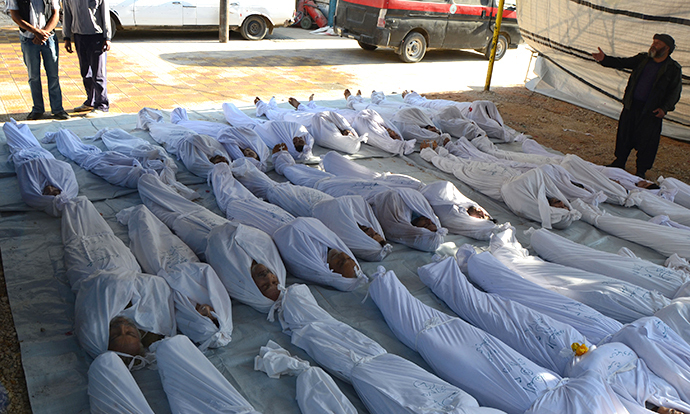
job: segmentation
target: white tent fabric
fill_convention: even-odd
[[[567,376],[576,377],[583,375],[590,370],[597,372],[608,382],[619,397],[622,403],[632,412],[640,412],[646,401],[660,407],[672,408],[686,412],[690,410],[690,406],[681,400],[676,390],[668,383],[651,372],[644,361],[638,358],[635,352],[627,346],[618,342],[612,342],[591,348],[584,355],[575,357],[572,364],[567,367]]]
[[[318,305],[307,287],[303,285],[292,285],[284,293],[279,311],[279,319],[284,332],[291,336],[292,343],[306,351],[315,361],[335,375],[351,383],[370,412],[382,414],[429,414],[441,412],[456,414],[500,414],[497,410],[478,407],[476,400],[465,392],[422,369],[411,362],[393,354],[389,354],[376,342],[345,324],[335,319]]]
[[[527,1],[521,3],[517,10],[521,36],[530,47],[544,56],[538,59],[535,71],[539,76],[528,84],[529,89],[617,118],[622,107],[620,103],[631,72],[601,67],[591,58],[591,53],[596,51],[598,45],[607,55],[626,57],[648,50],[655,33],[667,33],[674,37],[678,46],[671,56],[683,67],[690,67],[690,53],[685,46],[690,34],[688,19],[690,8],[687,2],[680,0],[661,2],[622,2],[610,0],[599,0],[591,2],[574,2],[567,0],[554,0],[545,6],[542,1]],[[663,135],[685,140],[690,139],[690,102],[684,94],[675,110],[666,115]]]
[[[569,350],[574,342],[583,343],[590,347],[591,343],[587,341],[584,335],[568,325],[514,301],[492,294],[483,292],[472,285],[461,271],[453,257],[448,258],[418,268],[417,272],[422,282],[426,285],[460,317],[478,328],[491,334],[532,361],[563,376],[568,365],[574,356],[573,352],[562,352]]]
[[[197,254],[202,259],[212,266],[231,297],[265,313],[274,305],[273,301],[262,295],[252,278],[250,268],[253,261],[264,265],[275,274],[281,286],[285,284],[286,272],[278,251],[270,236],[260,230],[229,221],[204,208],[181,197],[167,188],[153,175],[143,176],[139,184],[139,194],[144,204]]]
[[[257,116],[265,115],[270,120],[276,120],[297,122],[305,126],[310,133],[314,138],[316,144],[325,148],[329,148],[348,153],[356,153],[359,149],[362,142],[366,142],[366,137],[360,137],[343,116],[331,111],[327,111],[316,113],[279,108],[272,97],[268,104],[260,100],[256,102]],[[341,131],[348,131],[346,135]]]
[[[140,273],[142,270],[135,257],[122,241],[115,235],[110,227],[88,199],[81,196],[66,203],[61,221],[61,232],[64,249],[65,266],[68,279],[73,292],[79,292],[80,283],[93,273],[94,269]]]
[[[252,118],[241,111],[232,103],[224,103],[222,106],[226,121],[233,126],[238,127],[246,127],[253,128],[259,135],[269,149],[270,150],[280,143],[286,144],[291,155],[295,158],[301,160],[305,160],[312,157],[312,151],[314,144],[314,139],[305,126],[298,122],[278,120],[272,121],[264,121],[257,118]],[[300,137],[304,139],[305,144],[301,151],[297,151],[293,141],[295,137]]]
[[[598,343],[604,338],[618,331],[622,327],[621,323],[603,315],[590,307],[561,295],[550,291],[523,278],[508,268],[489,252],[474,254],[473,248],[470,257],[465,256],[468,251],[461,248],[458,252],[458,262],[461,268],[466,265],[468,270],[467,274],[471,281],[486,291],[515,301],[545,314],[557,320],[570,325],[585,335],[587,339],[593,343]]]
[[[112,351],[108,351],[95,358],[89,367],[88,374],[88,390],[91,412],[95,414],[154,414],[138,385],[120,357]]]
[[[525,279],[550,290],[589,306],[605,315],[624,323],[628,323],[645,316],[651,316],[657,311],[670,304],[670,300],[658,292],[648,290],[623,280],[616,279],[596,273],[591,273],[580,269],[544,261],[535,256],[531,256],[527,250],[522,247],[515,237],[515,231],[513,227],[505,231],[492,236],[490,244],[491,253],[501,261],[505,266],[514,271]]]
[[[690,275],[682,270],[676,270],[634,257],[606,252],[577,243],[544,229],[531,232],[531,247],[539,256],[548,261],[604,275],[631,283],[646,289],[655,290],[669,298],[674,298],[679,294],[686,297],[690,279]]]
[[[286,350],[274,342],[269,340],[266,346],[262,346],[259,354],[255,359],[254,369],[266,372],[270,378],[278,378],[282,375],[288,375],[297,376],[296,398],[302,414],[320,414],[324,413],[341,414],[356,414],[357,410],[340,390],[333,380],[325,371],[318,367],[311,367],[308,362],[293,356]]]
[[[83,143],[79,137],[71,131],[66,129],[61,129],[57,132],[47,132],[43,142],[45,143],[56,142],[58,150],[66,157],[72,160],[85,169],[97,175],[112,184],[130,188],[136,188],[138,180],[143,175],[154,171],[143,167],[139,161],[129,156],[113,151],[102,152],[98,147]]]
[[[175,335],[176,331],[172,293],[165,279],[158,276],[145,274],[119,269],[97,270],[81,282],[75,303],[75,331],[80,344],[89,355],[93,358],[108,350],[110,321],[117,316],[129,317],[140,330],[166,336]]]
[[[119,128],[102,128],[93,138],[94,140],[100,138],[109,150],[121,153],[136,159],[145,167],[156,171],[163,182],[169,185],[176,191],[186,198],[192,200],[198,198],[199,194],[177,181],[176,176],[178,167],[173,158],[160,146],[154,145],[143,139],[132,135]]]
[[[533,412],[573,413],[590,412],[605,413],[623,413],[627,412],[614,393],[598,374],[582,378],[563,380],[559,375],[530,361],[495,337],[457,318],[453,318],[425,305],[411,295],[392,272],[380,268],[369,289],[371,296],[383,314],[386,321],[398,338],[407,345],[417,350],[441,377],[471,393],[483,405],[495,407],[510,413],[523,413],[532,406]]]
[[[582,220],[612,235],[649,247],[669,257],[674,253],[684,258],[690,259],[690,231],[660,225],[636,219],[615,216],[590,205],[575,201],[572,206],[582,212]]]
[[[42,147],[26,124],[18,124],[13,118],[11,121],[3,123],[3,129],[10,152],[9,161],[13,163],[19,185],[20,194],[25,203],[34,208],[42,210],[53,216],[60,216],[62,205],[68,200],[77,196],[79,191],[78,181],[70,165],[62,161],[58,160],[48,151]],[[56,196],[42,194],[48,184],[61,190],[60,194]]]
[[[203,414],[215,412],[222,412],[232,414],[259,414],[251,405],[214,366],[185,336],[177,335],[154,344],[160,377],[173,414],[189,413],[194,414]]]
[[[116,217],[121,224],[127,225],[131,249],[146,273],[155,274],[165,278],[173,291],[176,311],[175,316],[179,330],[197,344],[202,351],[210,347],[215,348],[226,345],[230,342],[233,328],[231,302],[227,293],[215,272],[208,264],[200,263],[193,251],[143,205],[139,205],[119,211]],[[206,316],[202,316],[196,309],[196,305],[210,305],[216,323]]]

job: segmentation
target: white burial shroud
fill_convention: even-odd
[[[505,266],[519,274],[523,278],[557,293],[580,302],[593,308],[605,315],[624,323],[628,323],[645,316],[651,316],[657,311],[670,304],[670,300],[658,292],[648,290],[628,282],[612,278],[604,275],[545,261],[535,256],[531,256],[527,250],[522,247],[515,237],[515,229],[511,228],[493,236],[490,241],[491,253],[501,261]]]
[[[352,384],[368,411],[379,414],[434,414],[440,412],[452,414],[501,414],[498,410],[480,407],[472,396],[405,359],[393,354],[389,354],[376,342],[349,326],[335,319],[318,305],[306,285],[292,285],[284,293],[279,313],[279,319],[284,332],[291,336],[291,342],[302,349],[320,365],[336,376]]]
[[[54,216],[60,216],[62,204],[78,195],[79,189],[75,174],[70,165],[63,161],[58,160],[47,150],[41,146],[26,124],[18,124],[13,118],[11,121],[3,123],[3,129],[10,152],[8,161],[13,163],[19,185],[20,194],[25,203],[30,206],[44,211],[48,214]],[[48,184],[62,190],[58,196],[43,195],[43,190]]]
[[[267,313],[275,302],[262,295],[251,276],[251,266],[253,261],[264,265],[275,274],[281,286],[285,284],[286,271],[277,248],[269,235],[258,229],[229,221],[194,203],[176,194],[167,188],[154,175],[145,175],[139,182],[139,193],[145,205],[179,237],[202,259],[211,265],[232,298],[251,306],[261,312]]]
[[[209,347],[215,348],[226,345],[230,342],[233,327],[232,320],[231,302],[227,292],[213,269],[207,263],[200,263],[194,252],[142,204],[120,211],[116,216],[120,223],[128,226],[130,248],[146,273],[156,274],[166,279],[173,291],[176,311],[175,313],[178,329],[198,345],[202,351]],[[212,314],[216,319],[218,326],[209,318],[200,314],[195,305],[210,305],[213,309]]]

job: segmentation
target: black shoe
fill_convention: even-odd
[[[32,111],[27,115],[27,120],[38,120],[43,118],[44,112]]]
[[[71,118],[69,114],[65,111],[64,110],[58,113],[52,115],[54,119],[62,120],[66,120]]]

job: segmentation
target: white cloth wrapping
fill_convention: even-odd
[[[258,117],[264,115],[270,120],[292,121],[304,125],[313,137],[316,144],[325,148],[329,148],[348,153],[354,153],[358,152],[362,142],[366,142],[367,137],[360,137],[343,116],[331,111],[325,111],[317,113],[278,108],[273,97],[268,103],[261,101],[256,102],[256,113]],[[345,130],[349,131],[349,135],[343,135],[341,131]]]
[[[154,344],[160,377],[173,414],[204,414],[217,412],[233,414],[259,414],[251,405],[230,383],[200,351],[185,336],[179,335],[174,337],[166,339]]]
[[[131,248],[146,273],[155,274],[165,278],[173,291],[176,311],[175,315],[178,329],[198,345],[202,351],[209,347],[214,348],[224,346],[230,342],[233,328],[232,319],[231,302],[227,292],[213,269],[208,264],[200,263],[193,251],[143,205],[139,205],[121,211],[116,215],[120,224],[127,225]],[[209,305],[213,308],[212,314],[216,319],[218,326],[209,318],[200,314],[196,309],[196,304]]]
[[[608,199],[603,191],[594,189],[590,185],[577,182],[576,180],[566,169],[559,165],[549,164],[545,164],[537,168],[548,176],[567,198],[570,201],[577,199],[581,199],[585,202],[596,206]],[[574,184],[576,183],[583,187]]]
[[[281,227],[273,234],[274,240],[284,260],[285,266],[290,273],[305,280],[333,287],[342,291],[351,291],[365,284],[368,279],[357,262],[356,264],[356,278],[346,278],[330,269],[327,260],[328,249],[336,249],[345,253],[356,262],[354,255],[341,239],[317,219],[312,218],[300,217]]]
[[[542,258],[549,261],[622,280],[649,290],[655,290],[669,298],[674,298],[678,292],[684,293],[690,279],[690,275],[682,271],[676,270],[634,257],[610,253],[591,248],[572,241],[545,229],[539,229],[531,233],[531,248]]]
[[[137,124],[136,129],[148,131],[150,126],[156,123],[163,122],[163,116],[161,111],[159,110],[147,107],[143,107],[137,114]]]
[[[607,339],[606,342],[620,342],[631,348],[646,364],[653,373],[665,380],[675,388],[682,401],[690,402],[690,346],[674,331],[658,318],[654,317],[645,317],[626,325]]]
[[[388,239],[418,250],[432,252],[437,250],[444,241],[444,237],[449,231],[442,227],[440,221],[427,201],[418,191],[406,188],[399,188],[380,193],[368,200]],[[425,228],[415,226],[410,223],[419,215],[428,218],[438,228],[435,232]]]
[[[88,392],[90,403],[90,412],[94,414],[154,414],[136,382],[120,357],[114,352],[108,351],[95,358],[89,367],[88,374]]]
[[[387,185],[391,187],[405,187],[420,190],[426,185],[419,180],[408,175],[385,172],[377,172],[357,163],[334,151],[331,151],[322,156],[321,165],[325,171],[339,177],[348,177],[366,180],[375,180],[382,181]]]
[[[31,207],[42,210],[53,216],[60,216],[62,205],[68,200],[78,196],[79,188],[73,169],[68,163],[55,159],[53,155],[41,146],[26,124],[18,124],[13,118],[9,121],[3,124],[3,129],[10,152],[8,160],[13,163],[19,185],[20,194],[25,203]],[[61,190],[60,194],[56,196],[48,195],[43,195],[43,190],[48,184]]]
[[[666,177],[660,176],[658,179],[661,188],[668,191],[675,191],[674,202],[686,208],[690,208],[690,185],[672,177]]]
[[[231,297],[264,313],[268,312],[275,302],[262,295],[252,278],[250,269],[253,260],[264,265],[276,275],[281,286],[285,284],[286,272],[278,251],[270,236],[255,228],[231,222],[192,202],[181,197],[167,188],[153,175],[143,176],[139,184],[139,193],[143,203],[200,257],[213,267]]]
[[[471,144],[484,153],[491,155],[499,159],[507,160],[515,162],[526,163],[535,165],[558,164],[561,160],[561,158],[544,155],[531,154],[514,151],[508,151],[499,149],[488,137],[485,136],[479,137],[471,141]]]
[[[568,366],[567,375],[571,377],[580,377],[590,370],[597,372],[608,382],[619,397],[621,401],[631,413],[650,413],[644,408],[646,401],[658,406],[673,408],[688,412],[690,405],[680,400],[677,391],[668,383],[650,371],[645,362],[637,357],[636,353],[623,343],[613,342],[591,348],[586,354],[573,358],[573,363]]]
[[[449,257],[441,261],[418,268],[418,273],[421,280],[461,318],[482,330],[488,332],[532,361],[563,376],[566,369],[574,354],[563,350],[569,350],[573,342],[584,343],[591,347],[591,343],[587,341],[584,335],[568,325],[512,300],[503,298],[497,295],[483,292],[474,287],[460,270],[454,258]]]
[[[153,170],[157,172],[162,182],[170,186],[181,195],[186,198],[191,200],[199,198],[199,194],[195,191],[178,182],[176,178],[178,167],[173,158],[160,146],[154,145],[143,139],[132,135],[119,128],[103,128],[92,139],[101,139],[109,150],[118,152],[136,159],[145,167]]]
[[[467,211],[468,207],[474,207],[479,210],[484,210],[479,204],[468,198],[457,189],[457,187],[448,181],[438,181],[427,185],[419,191],[426,198],[443,226],[448,229],[449,233],[462,235],[479,240],[488,240],[493,232],[499,227],[492,221],[488,219],[481,219],[469,215]]]
[[[572,205],[582,213],[582,219],[588,223],[612,235],[653,249],[669,257],[674,253],[684,258],[690,259],[690,231],[664,226],[641,220],[616,216],[607,213],[593,206],[575,200]]]
[[[508,207],[516,214],[541,223],[542,227],[563,229],[568,227],[572,222],[578,220],[581,216],[580,212],[572,208],[567,198],[550,178],[540,169],[534,169],[517,176],[512,177],[501,185],[501,197]],[[548,198],[555,198],[563,202],[567,208],[550,207]]]
[[[487,292],[495,294],[522,304],[549,316],[559,321],[570,325],[583,334],[592,343],[598,343],[607,336],[618,331],[623,326],[620,322],[605,316],[590,307],[542,287],[527,280],[508,268],[489,252],[477,254],[472,250],[469,256],[467,249],[459,249],[457,257],[461,269],[466,265],[469,279]]]
[[[660,319],[670,327],[683,339],[690,344],[690,298],[686,297],[680,297],[673,300],[671,304],[656,312],[654,316],[658,317]]]
[[[501,140],[507,142],[519,141],[523,136],[505,124],[496,106],[493,102],[484,100],[473,101],[465,113],[464,113],[467,118],[477,123],[479,127],[483,129],[489,137]]]
[[[401,341],[419,352],[441,377],[469,392],[483,405],[495,407],[510,413],[522,413],[534,404],[542,408],[536,412],[570,413],[575,414],[585,412],[608,413],[627,413],[615,394],[599,375],[588,378],[564,380],[557,374],[534,363],[493,336],[472,326],[458,318],[454,318],[427,306],[412,296],[400,282],[392,271],[386,272],[381,266],[370,287],[370,295],[377,304],[388,324]]]
[[[405,107],[398,110],[389,120],[398,128],[401,133],[403,138],[407,140],[416,140],[420,141],[427,140],[441,140],[446,137],[450,139],[450,135],[444,131],[435,132],[425,128],[436,125],[426,112],[416,107]]]
[[[284,332],[291,336],[292,343],[306,351],[318,364],[345,381],[351,382],[362,401],[370,412],[380,414],[434,414],[440,412],[454,414],[501,414],[496,410],[478,407],[476,400],[465,392],[397,355],[389,354],[377,343],[351,327],[335,319],[318,305],[306,285],[291,285],[284,294],[279,312],[279,319]]]
[[[673,202],[663,198],[648,191],[639,191],[631,191],[625,205],[634,205],[646,213],[651,216],[656,216],[663,215],[667,216],[672,220],[684,226],[690,226],[690,209],[684,207]]]
[[[390,153],[400,155],[407,155],[413,152],[417,140],[412,139],[404,140],[401,131],[392,122],[385,120],[373,109],[365,109],[357,113],[352,122],[352,126],[357,132],[359,136],[368,136],[366,143]],[[400,139],[393,139],[386,129],[391,129],[397,133]]]
[[[170,113],[170,122],[192,130],[199,134],[207,135],[216,138],[228,125],[223,123],[207,121],[190,120],[185,108],[177,107]]]
[[[513,227],[500,233],[493,235],[490,242],[491,253],[501,261],[505,266],[514,271],[525,279],[550,290],[589,306],[607,316],[624,323],[628,323],[645,316],[651,316],[657,311],[670,304],[670,300],[656,291],[651,291],[625,281],[571,267],[545,261],[535,256],[531,256],[527,250],[522,247],[515,237],[515,231]]]
[[[154,171],[143,167],[139,161],[132,157],[113,151],[102,152],[98,147],[83,143],[79,137],[69,130],[61,129],[56,132],[47,132],[43,142],[56,142],[59,152],[85,169],[95,174],[114,185],[136,189],[138,180],[143,175]]]
[[[254,202],[247,202],[257,209],[258,214],[255,218],[247,217],[249,221],[237,220],[244,223],[253,225],[265,231],[267,226],[272,229],[268,234],[273,234],[279,226],[276,218],[286,223],[285,214],[319,219],[351,249],[355,256],[372,261],[381,261],[391,250],[393,246],[387,245],[382,246],[359,228],[360,223],[372,228],[385,238],[383,231],[370,206],[359,196],[343,196],[335,198],[319,190],[289,183],[276,183],[249,163],[239,160],[233,163],[232,171],[234,176],[257,196],[265,198],[271,203],[281,207],[284,213],[277,212],[275,207],[264,206],[263,210]],[[240,206],[234,209],[228,207],[220,206],[234,217],[245,217],[244,208]],[[230,177],[224,177],[225,187],[243,187],[238,183],[233,183]],[[228,190],[223,192],[239,193],[234,198],[248,198],[247,194],[239,194],[242,190]],[[217,166],[218,174],[214,170],[213,177],[219,177],[221,167]],[[262,220],[271,221],[273,224],[257,223]],[[216,185],[214,180],[214,192],[218,193]],[[268,218],[264,213],[271,215]]]
[[[318,367],[311,367],[308,362],[294,356],[274,342],[269,340],[266,346],[262,346],[259,354],[255,359],[254,369],[266,372],[270,378],[278,378],[283,375],[297,376],[296,387],[296,398],[302,414],[321,414],[325,413],[340,414],[356,414],[357,410],[337,386],[333,380],[325,371]]]
[[[82,348],[93,358],[108,350],[109,338],[109,325],[111,320],[117,316],[129,317],[140,330],[166,336],[176,335],[176,327],[172,292],[165,279],[157,276],[139,273],[123,269],[96,270],[81,282],[75,301],[75,332]]]
[[[597,190],[603,191],[607,198],[607,202],[612,204],[625,205],[628,192],[623,186],[611,180],[590,163],[583,160],[575,154],[566,154],[559,164],[574,176],[575,181],[589,186]]]
[[[278,174],[283,175],[291,182],[297,185],[301,185],[314,188],[317,182],[324,178],[331,178],[335,175],[319,170],[318,168],[313,168],[300,164],[296,164],[294,159],[290,154],[283,151],[279,151],[272,155],[272,160],[275,170]]]
[[[64,248],[64,258],[67,277],[73,292],[78,292],[80,283],[95,271],[100,270],[118,271],[138,273],[142,271],[135,257],[122,241],[113,232],[111,228],[89,200],[85,197],[79,196],[65,204],[61,222],[61,231]]]
[[[290,153],[294,158],[302,160],[311,158],[314,139],[305,126],[297,122],[277,120],[275,121],[266,121],[255,118],[251,118],[241,111],[232,103],[224,103],[222,106],[225,118],[227,122],[236,127],[242,126],[252,128],[256,131],[269,149],[270,151],[278,144],[282,143],[286,144]],[[293,140],[296,136],[305,139],[305,144],[301,152],[296,150]]]
[[[256,165],[261,171],[266,171],[271,152],[255,129],[244,127],[226,127],[218,134],[217,139],[224,147],[230,156],[232,160],[241,159],[245,158]],[[245,157],[242,151],[247,148],[253,150],[257,155],[259,160],[249,157]]]
[[[465,137],[469,140],[488,134],[474,121],[465,116],[468,112],[471,102],[460,102],[438,99],[431,100],[421,96],[417,93],[413,91],[404,95],[404,102],[411,105],[430,109],[434,111],[431,116],[435,123],[444,131],[457,138]],[[503,135],[502,131],[498,131],[500,136],[494,138],[502,139]],[[492,134],[496,131],[492,129]]]

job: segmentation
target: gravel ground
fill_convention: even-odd
[[[457,93],[429,94],[427,98],[438,98],[462,101],[487,100],[495,102],[507,125],[533,136],[535,140],[547,147],[566,153],[574,153],[587,160],[600,164],[612,162],[617,121],[585,109],[534,93],[524,88],[515,88],[496,88],[489,92],[472,91]],[[10,395],[11,403],[8,413],[16,414],[31,413],[27,389],[21,362],[20,351],[13,320],[10,311],[3,272],[0,265],[0,381],[7,389]],[[653,169],[648,172],[648,178],[655,178],[661,175],[674,177],[686,182],[690,182],[690,153],[689,149],[690,143],[678,141],[662,137],[658,156]],[[627,170],[634,173],[634,154],[628,161]],[[0,10],[2,10],[4,1],[0,0]]]

